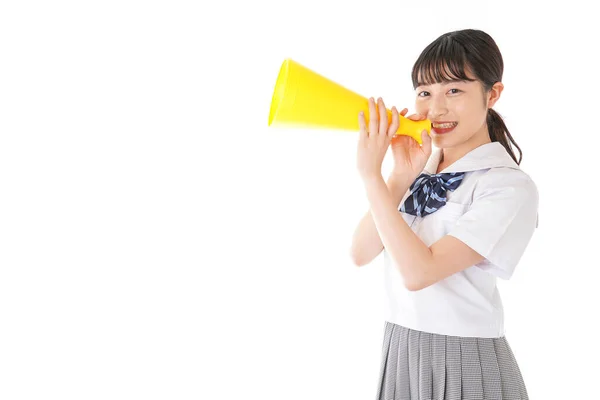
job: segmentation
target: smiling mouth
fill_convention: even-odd
[[[449,123],[444,123],[440,124],[436,123],[432,123],[432,128],[439,129],[448,129],[456,127],[458,123],[456,122],[451,122]]]

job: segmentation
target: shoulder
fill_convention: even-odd
[[[474,186],[474,198],[490,196],[496,196],[504,198],[511,198],[519,203],[528,200],[537,202],[539,195],[537,185],[530,175],[519,168],[503,167],[495,167],[487,170],[480,175]]]

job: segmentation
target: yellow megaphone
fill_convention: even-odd
[[[274,90],[270,108],[269,121],[268,125],[304,127],[309,128],[326,128],[355,131],[359,131],[358,113],[364,110],[367,125],[369,120],[368,98],[362,96],[318,74],[304,66],[290,59],[286,59],[281,66]],[[396,134],[412,136],[418,143],[422,145],[421,133],[424,129],[430,135],[431,125],[431,120],[413,121],[400,115],[400,125]],[[388,120],[391,121],[391,111],[387,110]]]

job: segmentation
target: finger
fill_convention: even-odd
[[[379,122],[379,134],[383,136],[387,134],[388,128],[388,123],[387,110],[384,103],[382,98],[380,97],[378,100]]]
[[[426,116],[418,114],[412,114],[407,117],[405,117],[414,121],[417,121],[426,119]]]
[[[400,115],[405,116],[408,111],[407,107],[406,109],[405,107],[400,113]]]
[[[378,130],[378,119],[376,107],[374,99],[371,97],[369,100],[369,121],[368,136],[377,134]]]
[[[368,135],[368,130],[365,118],[364,112],[360,110],[358,118],[359,122],[359,143],[364,144],[365,141]]]
[[[427,131],[427,130],[423,129],[421,133],[422,146],[421,148],[423,151],[426,157],[429,158],[432,152],[432,140]]]
[[[396,135],[396,133],[399,127],[399,114],[395,106],[393,107],[392,108],[392,121],[390,126],[388,130],[388,133],[391,139],[392,138]]]

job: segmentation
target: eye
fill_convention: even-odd
[[[454,88],[449,90],[452,91],[457,91],[453,94],[460,92],[461,92],[461,90]]]
[[[420,97],[424,97],[423,93],[424,94],[430,95],[429,94],[429,93],[425,91],[421,92],[417,95]]]

